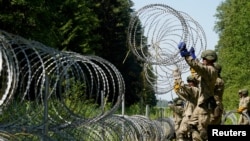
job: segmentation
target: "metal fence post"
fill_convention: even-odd
[[[45,78],[45,86],[44,101],[44,122],[43,137],[43,141],[45,141],[46,136],[48,136],[48,101],[49,85],[49,77],[46,73]]]

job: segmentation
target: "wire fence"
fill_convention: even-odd
[[[16,35],[0,30],[0,69],[1,87],[0,108],[1,112],[0,129],[0,134],[1,140],[80,140],[103,141],[107,140],[142,141],[152,141],[154,140],[163,141],[171,139],[174,135],[174,125],[172,119],[168,118],[162,118],[154,120],[138,115],[130,116],[114,114],[121,105],[124,100],[125,88],[125,84],[122,76],[115,66],[106,60],[97,56],[85,56],[73,52],[63,51],[59,51],[35,41],[28,40]],[[128,29],[128,45],[131,52],[139,59],[145,62],[144,69],[148,81],[155,89],[156,93],[161,94],[171,91],[173,79],[172,75],[173,67],[178,67],[182,72],[186,72],[189,68],[179,54],[179,50],[176,47],[180,41],[185,41],[188,48],[194,47],[196,51],[197,57],[207,46],[205,34],[200,25],[187,14],[176,10],[164,4],[152,4],[141,8],[133,14]],[[158,76],[157,79],[150,77],[152,73]],[[161,83],[161,85],[154,85],[156,81]],[[138,34],[141,39],[137,40]]]
[[[184,58],[179,55],[179,50],[177,47],[180,42],[183,41],[187,44],[187,49],[194,48],[198,58],[203,50],[206,50],[207,46],[207,42],[205,33],[203,29],[198,22],[186,13],[175,9],[167,5],[163,4],[150,4],[141,8],[137,11],[133,13],[130,22],[128,30],[128,43],[130,50],[137,58],[145,63],[145,67],[144,71],[147,74],[154,73],[158,78],[153,78],[147,75],[149,83],[154,87],[157,94],[165,94],[169,92],[173,89],[173,78],[172,73],[177,67],[182,73],[186,73],[190,68],[184,60]],[[159,82],[156,86],[154,82]],[[140,39],[137,39],[139,35]]]
[[[4,31],[0,31],[0,51],[1,97],[0,101],[1,103],[0,137],[4,140],[94,140],[98,141],[103,140],[142,140],[164,140],[172,136],[173,132],[172,123],[168,120],[152,120],[143,116],[135,116],[113,115],[120,106],[124,96],[125,91],[125,87],[123,79],[119,71],[109,62],[97,56],[85,56],[72,52],[65,52],[56,50],[34,41],[30,41],[18,36],[8,33]]]

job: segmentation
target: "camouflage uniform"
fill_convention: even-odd
[[[239,106],[238,112],[240,113],[244,113],[248,114],[249,117],[250,115],[250,97],[248,95],[248,90],[244,89],[239,92],[241,93],[244,95],[240,97]],[[241,114],[239,118],[238,124],[243,125],[248,125],[250,124],[247,117],[242,114]]]
[[[208,139],[207,138],[207,127],[210,122],[210,119],[211,109],[215,107],[214,95],[215,83],[218,76],[218,75],[217,71],[213,65],[205,65],[202,63],[195,60],[190,56],[186,56],[185,59],[189,66],[195,70],[200,77],[200,92],[196,108],[195,108],[191,117],[189,123],[193,127],[192,129],[198,128],[195,130],[198,131],[200,135],[196,134],[194,135],[198,137],[193,137],[199,140],[202,138],[204,140]],[[210,51],[204,51],[208,54],[213,57],[213,61],[216,61],[217,57],[215,53],[215,52],[208,50]],[[205,54],[202,54],[202,58],[204,58],[203,55]]]
[[[221,70],[221,66],[220,65],[216,63],[215,66],[215,67],[218,71],[218,77],[216,81],[214,93],[214,97],[216,102],[216,106],[217,105],[211,115],[210,122],[210,124],[217,125],[221,124],[221,122],[223,111],[223,102],[222,104],[224,89],[224,81],[221,77],[220,74]]]
[[[176,134],[177,140],[181,141],[185,138],[188,137],[189,130],[188,129],[188,122],[191,117],[192,114],[197,104],[197,100],[199,95],[199,88],[194,86],[190,86],[187,84],[182,84],[184,83],[180,84],[180,88],[176,92],[177,95],[186,101],[183,114],[183,118],[181,122],[180,127]],[[189,76],[187,79],[187,81],[196,81],[192,76]],[[192,82],[194,83],[196,82]],[[190,78],[191,77],[193,78]]]
[[[179,130],[180,124],[182,119],[183,111],[183,101],[181,100],[177,100],[177,102],[172,105],[170,105],[170,107],[173,111],[173,115],[175,126],[175,131]]]

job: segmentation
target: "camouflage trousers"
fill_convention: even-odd
[[[196,106],[191,117],[188,122],[190,128],[191,127],[193,131],[192,137],[194,141],[200,141],[207,140],[207,128],[210,123],[210,116],[212,111],[207,108],[198,106]]]
[[[214,111],[211,112],[210,119],[210,124],[213,125],[217,125],[221,124],[222,119],[223,111],[222,107],[218,105],[214,110]]]
[[[188,122],[191,116],[184,116],[180,124],[179,130],[176,131],[176,135],[177,141],[180,140],[184,140],[184,138],[189,138],[190,136],[189,127]]]
[[[241,114],[239,118],[238,124],[241,125],[249,125],[250,124],[249,121],[248,117],[245,116],[245,115]],[[245,114],[249,116],[250,116],[250,112],[246,112],[248,111],[244,112]]]

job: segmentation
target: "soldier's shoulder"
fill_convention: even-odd
[[[207,65],[206,67],[208,67],[206,68],[212,71],[217,72],[216,68],[215,67],[211,65]]]
[[[221,84],[223,84],[223,86],[225,82],[224,81],[221,77],[217,77],[216,82],[216,83]]]

